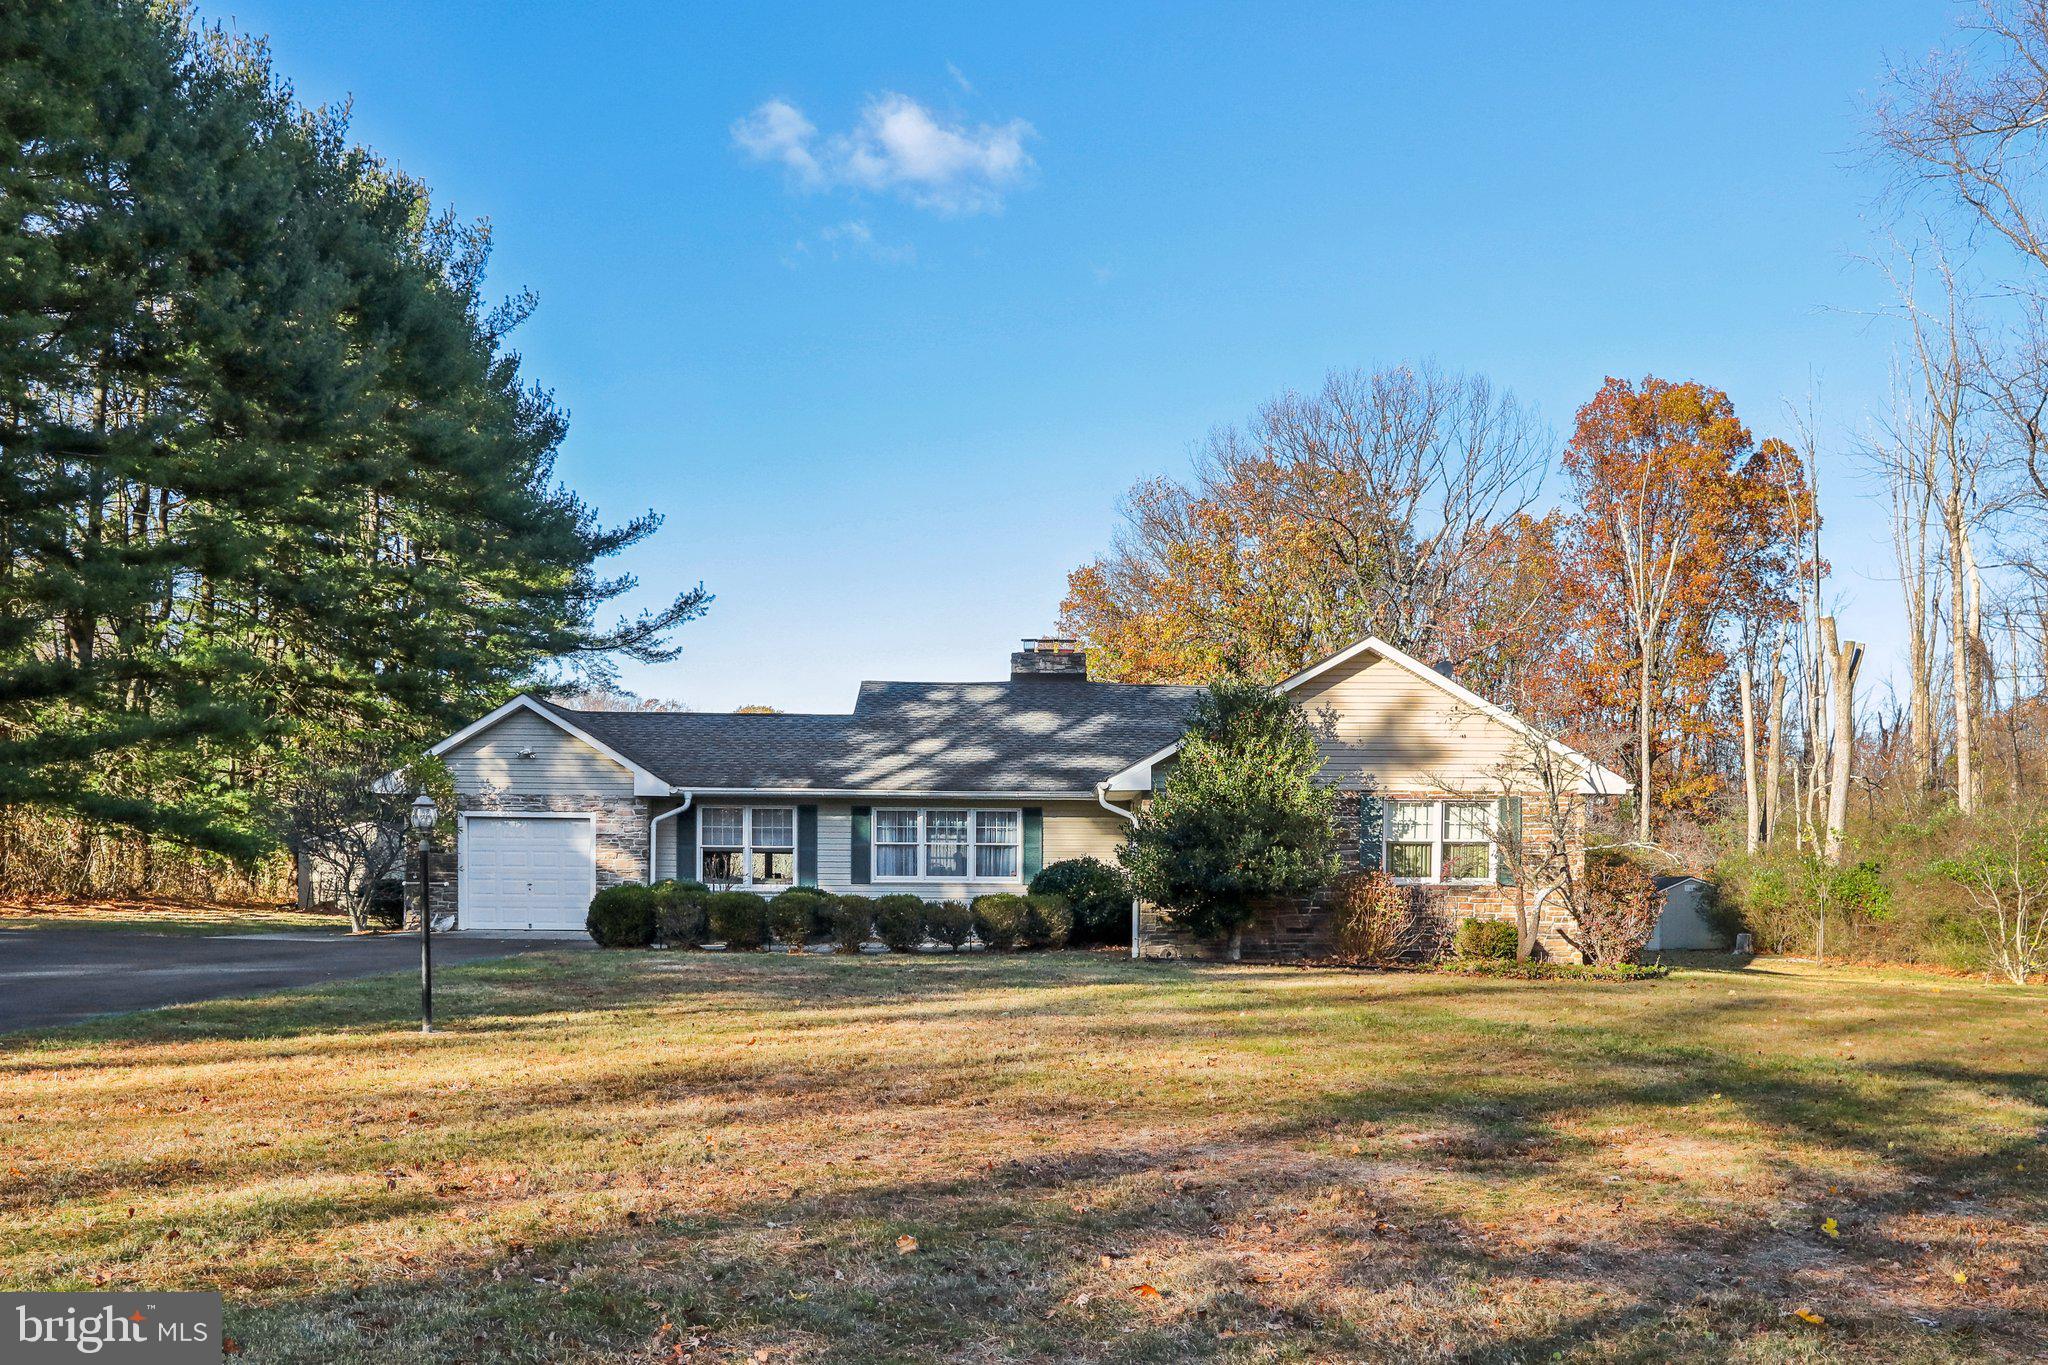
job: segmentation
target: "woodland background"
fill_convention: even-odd
[[[2042,693],[2048,669],[2048,455],[2041,449],[2048,398],[2048,0],[1986,6],[1955,50],[1884,73],[1862,150],[1892,172],[1868,256],[1894,287],[1892,395],[1850,450],[1824,450],[1810,409],[1739,413],[1710,377],[1611,377],[1554,433],[1492,379],[1429,363],[1340,370],[1203,439],[1189,473],[1133,487],[1117,543],[1071,574],[1059,624],[1091,645],[1098,676],[1138,681],[1278,679],[1367,632],[1434,662],[1628,774],[1640,792],[1604,837],[1670,867],[1715,875],[1734,914],[1768,947],[1982,966],[2001,940],[2048,952],[2036,903],[2048,890]],[[415,756],[423,744],[523,687],[581,688],[601,705],[650,704],[610,689],[612,661],[673,658],[673,630],[706,609],[701,586],[630,621],[600,619],[632,582],[601,567],[659,525],[653,513],[609,527],[554,476],[567,421],[511,345],[533,298],[484,296],[490,229],[435,208],[427,187],[349,140],[345,111],[304,108],[256,43],[138,0],[83,0],[0,12],[0,562],[0,892],[279,895],[322,795]],[[1880,670],[1835,627],[1829,509],[1874,488],[1887,501],[1907,657]],[[1821,487],[1845,457],[1869,476],[1865,488]]]

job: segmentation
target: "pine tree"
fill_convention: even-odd
[[[259,44],[190,25],[179,11],[130,0],[0,10],[0,537],[0,807],[49,810],[248,859],[275,846],[263,801],[323,756],[379,748],[401,754],[551,668],[604,672],[608,657],[671,658],[668,635],[709,600],[698,587],[636,620],[601,629],[596,613],[635,584],[596,567],[659,526],[652,515],[607,528],[553,476],[566,421],[504,343],[531,300],[493,309],[481,293],[490,234],[432,207],[426,188],[350,142],[341,115],[299,107]]]

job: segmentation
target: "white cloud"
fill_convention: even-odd
[[[853,129],[823,137],[798,107],[778,98],[767,101],[732,126],[733,141],[754,160],[785,166],[800,189],[851,188],[896,194],[921,207],[948,214],[1000,211],[1005,193],[1021,184],[1035,165],[1024,143],[1036,134],[1029,123],[1019,118],[1000,125],[947,123],[920,102],[900,94],[888,93],[870,99]]]
[[[735,143],[756,160],[779,162],[793,171],[807,184],[820,178],[821,170],[809,149],[817,130],[794,105],[779,99],[770,99],[759,106],[750,115],[734,123],[731,130]]]
[[[907,263],[915,258],[914,249],[908,245],[889,245],[877,240],[870,226],[863,220],[849,220],[821,229],[817,235],[819,242],[836,259],[842,256],[857,256],[884,263]]]
[[[945,65],[949,74],[963,92],[973,94],[974,87],[968,78],[957,65],[948,60]]]

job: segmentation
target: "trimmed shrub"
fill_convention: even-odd
[[[1075,917],[1065,897],[1051,894],[1031,894],[1026,897],[1027,920],[1024,938],[1029,946],[1046,949],[1058,949],[1065,946],[1075,926]]]
[[[735,890],[713,893],[708,897],[705,905],[709,932],[714,940],[723,941],[730,950],[757,950],[765,943],[768,929],[768,909],[766,900],[756,893]]]
[[[1121,870],[1090,856],[1060,861],[1044,867],[1031,881],[1029,891],[1035,895],[1057,895],[1067,900],[1074,919],[1074,942],[1128,944],[1130,940],[1132,889]]]
[[[707,927],[704,907],[710,891],[702,884],[694,881],[664,880],[651,888],[656,903],[656,940],[671,946],[695,947],[704,941]]]
[[[864,896],[849,894],[836,897],[829,911],[833,937],[842,952],[858,952],[870,933],[874,918],[874,901]]]
[[[922,899],[909,893],[895,893],[881,897],[874,902],[875,927],[882,940],[895,951],[913,951],[922,939],[926,905]]]
[[[1331,903],[1337,954],[1350,962],[1385,965],[1419,954],[1422,938],[1408,893],[1380,870],[1348,874],[1339,878],[1332,888]]]
[[[985,942],[993,949],[1008,950],[1016,948],[1029,930],[1030,905],[1025,897],[1009,893],[995,893],[977,897],[971,904],[976,929]]]
[[[777,940],[794,949],[801,949],[829,911],[833,898],[826,893],[812,887],[792,887],[776,895],[769,903],[770,926]]]
[[[956,949],[960,948],[966,941],[974,923],[973,913],[967,903],[955,900],[927,906],[925,913],[927,926],[934,937]]]
[[[592,939],[604,948],[647,947],[653,942],[656,929],[656,904],[653,889],[641,883],[624,883],[602,889],[593,897],[587,914],[586,927]]]
[[[1459,922],[1454,932],[1452,943],[1454,956],[1464,960],[1515,960],[1519,937],[1514,924],[1505,921],[1481,919],[1470,919]]]

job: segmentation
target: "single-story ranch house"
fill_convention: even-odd
[[[711,714],[574,710],[524,694],[435,745],[458,790],[453,848],[434,863],[432,894],[437,920],[480,931],[580,930],[595,889],[618,882],[679,877],[770,894],[796,884],[873,895],[905,890],[935,901],[1023,888],[1044,864],[1088,854],[1112,862],[1136,811],[1172,760],[1198,688],[1089,681],[1084,653],[1065,640],[1027,640],[1003,682],[864,682],[850,714]],[[1327,780],[1338,789],[1345,867],[1378,866],[1419,889],[1444,918],[1512,915],[1519,888],[1488,833],[1496,819],[1529,839],[1544,831],[1522,828],[1524,802],[1500,776],[1533,747],[1557,756],[1579,796],[1620,795],[1628,784],[1430,667],[1375,639],[1365,639],[1282,683],[1318,724]],[[1327,931],[1312,907],[1291,907],[1245,934],[1246,954],[1287,955],[1321,947]],[[1134,955],[1201,951],[1147,907],[1134,907]]]

